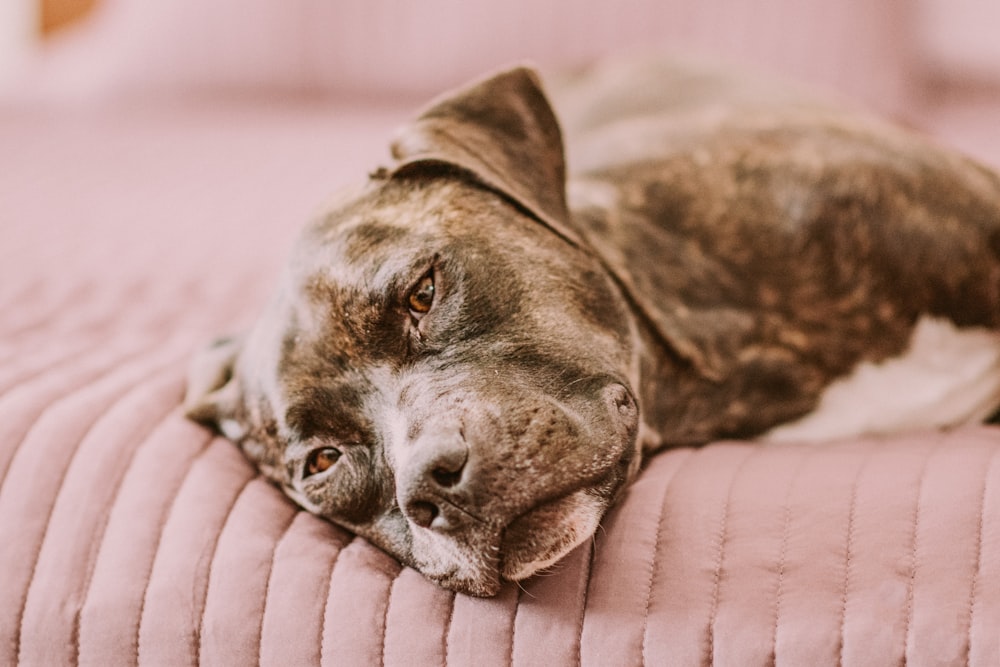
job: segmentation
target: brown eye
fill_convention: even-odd
[[[307,477],[326,471],[330,468],[339,460],[341,453],[338,449],[330,447],[313,450],[307,457],[304,476]]]
[[[412,314],[417,315],[422,315],[427,313],[432,306],[435,292],[434,278],[432,273],[428,273],[420,281],[409,294],[408,301],[408,305]]]

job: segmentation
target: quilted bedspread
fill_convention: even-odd
[[[396,109],[351,109],[292,103],[270,107],[150,108],[53,114],[0,113],[0,664],[417,665],[781,665],[1000,664],[1000,430],[988,427],[837,442],[815,447],[717,443],[698,450],[668,451],[654,458],[596,536],[547,573],[485,600],[441,590],[357,537],[299,510],[259,476],[232,445],[184,419],[180,408],[187,358],[206,338],[244,326],[266,296],[296,230],[331,191],[377,165],[387,133],[402,116]]]

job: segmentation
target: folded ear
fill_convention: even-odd
[[[566,201],[566,171],[562,136],[555,114],[544,93],[537,73],[530,68],[518,67],[500,73],[446,95],[434,102],[413,122],[402,129],[392,147],[393,155],[399,162],[390,174],[391,178],[436,173],[443,166],[462,171],[481,184],[511,200],[572,244],[593,254],[617,282],[633,306],[653,327],[663,342],[707,377],[721,377],[719,361],[712,355],[710,342],[700,335],[702,322],[695,321],[679,303],[676,307],[649,299],[630,271],[628,261],[603,244],[590,242],[586,234],[572,225]]]
[[[566,185],[565,163],[561,134],[556,117],[544,93],[537,72],[525,67],[519,67],[500,73],[434,101],[414,122],[402,129],[392,147],[393,156],[399,161],[392,173],[393,177],[429,172],[444,165],[464,171],[481,184],[513,201],[555,232],[575,245],[582,245],[579,236],[569,225],[565,191]]]
[[[240,336],[218,339],[195,354],[189,367],[184,405],[186,414],[189,418],[216,429],[231,439],[239,439],[242,435],[242,429],[237,418],[240,409],[241,393],[238,380],[234,373],[234,367],[244,339]]]

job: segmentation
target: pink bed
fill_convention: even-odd
[[[184,419],[180,406],[187,358],[206,338],[241,327],[258,311],[297,229],[333,190],[378,164],[392,128],[406,116],[411,104],[287,97],[164,96],[84,105],[19,104],[0,107],[0,664],[299,664],[605,665],[1000,664],[1000,429],[988,427],[838,442],[811,447],[723,443],[656,456],[592,540],[550,571],[486,600],[443,591],[357,537],[299,510],[257,474],[234,446]]]

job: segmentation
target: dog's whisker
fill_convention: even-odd
[[[579,377],[569,382],[562,386],[562,388],[558,390],[557,395],[564,395],[570,387],[580,383],[595,379],[598,379],[602,376],[598,374],[592,374]]]
[[[523,595],[525,595],[533,599],[537,599],[536,596],[531,593],[526,589],[521,580],[515,581],[516,585]]]

